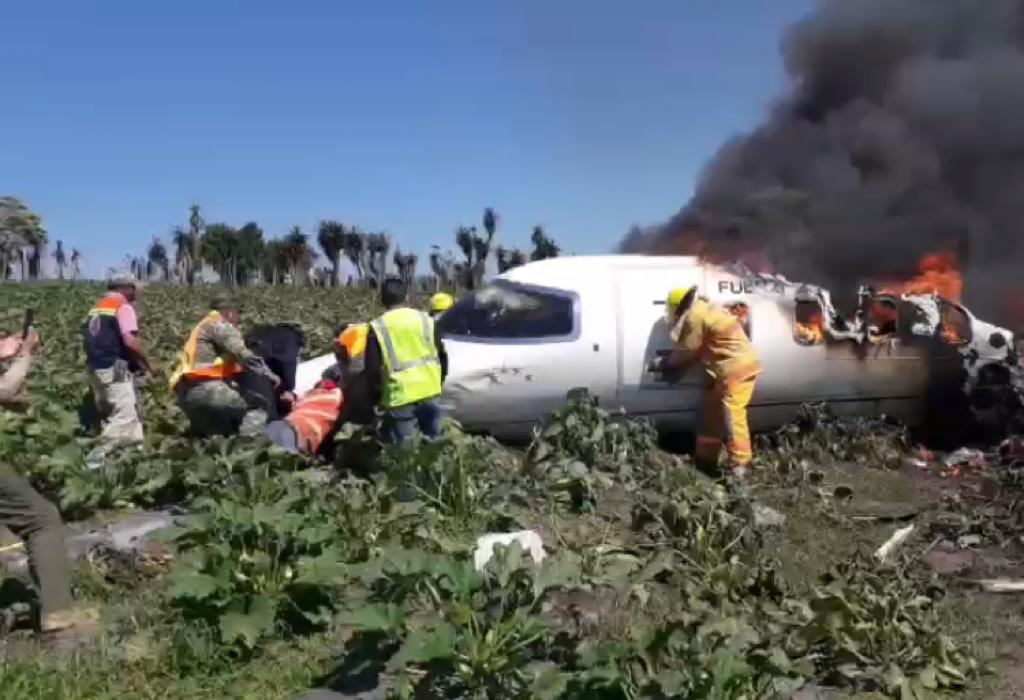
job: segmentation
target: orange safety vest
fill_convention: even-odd
[[[173,390],[182,378],[187,378],[194,381],[217,380],[222,380],[236,376],[242,373],[243,369],[235,360],[230,358],[226,360],[218,356],[212,364],[196,365],[196,354],[199,336],[205,326],[209,323],[220,319],[220,314],[215,310],[206,315],[192,331],[179,357],[179,366],[171,378],[170,385]]]
[[[119,358],[131,362],[132,358],[126,350],[116,316],[121,307],[129,303],[120,293],[109,293],[98,301],[89,312],[82,330],[88,366],[94,369],[103,369],[111,367]]]
[[[343,399],[342,390],[331,382],[323,382],[301,398],[285,419],[295,432],[299,449],[310,454],[315,454],[326,436],[331,430],[341,414]]]
[[[355,359],[362,356],[365,351],[369,329],[369,324],[362,323],[349,326],[337,337],[337,343],[348,351],[349,359]]]

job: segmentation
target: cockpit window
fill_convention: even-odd
[[[971,342],[973,336],[970,319],[967,313],[957,305],[943,299],[939,301],[940,325],[940,334],[943,339],[953,345],[963,345]]]
[[[485,339],[534,339],[557,338],[572,335],[574,328],[574,315],[573,298],[569,295],[504,282],[488,286],[474,292],[461,300],[443,315],[438,325],[439,332],[447,336],[458,336]]]

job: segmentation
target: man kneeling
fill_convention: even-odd
[[[344,401],[343,393],[336,383],[325,378],[317,383],[314,388],[298,399],[291,411],[284,419],[274,421],[268,424],[265,431],[265,436],[285,451],[310,455],[316,455],[327,438],[332,435],[338,424]]]

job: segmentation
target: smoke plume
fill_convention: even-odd
[[[863,281],[907,279],[915,274],[922,255],[939,252],[955,255],[965,273],[965,299],[977,312],[999,317],[1006,288],[1023,285],[1024,241],[1019,233],[1024,225],[1024,0],[820,0],[814,13],[787,31],[782,50],[792,89],[771,108],[765,124],[724,144],[702,174],[692,200],[665,225],[631,232],[620,246],[627,252],[702,254],[712,259],[744,259],[761,263],[792,278],[826,284],[839,293]]]

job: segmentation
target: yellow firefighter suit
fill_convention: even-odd
[[[745,467],[752,461],[752,447],[747,416],[747,408],[754,392],[755,380],[762,367],[751,343],[737,318],[729,312],[698,297],[681,317],[672,331],[672,338],[686,359],[699,361],[704,369],[704,381],[699,412],[695,461],[701,468],[717,468],[723,444],[727,452],[730,467]]]

